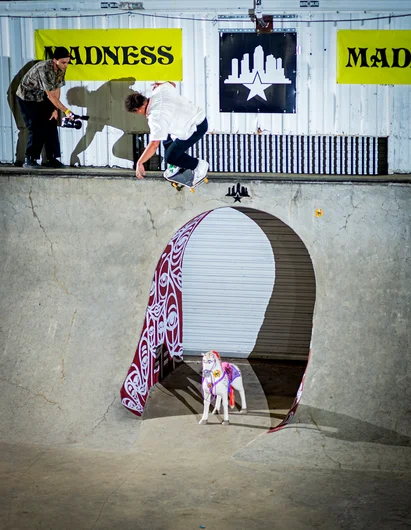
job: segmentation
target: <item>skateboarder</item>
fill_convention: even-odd
[[[128,96],[125,101],[126,111],[147,116],[150,132],[150,142],[136,163],[136,178],[143,178],[145,174],[144,163],[154,155],[162,140],[165,150],[165,162],[170,166],[165,173],[170,177],[181,168],[193,170],[194,174],[193,186],[204,180],[208,170],[208,163],[204,160],[198,159],[189,155],[185,152],[202,138],[208,129],[208,124],[203,110],[178,93],[173,82],[155,83],[151,97],[147,98],[142,94],[137,92]]]

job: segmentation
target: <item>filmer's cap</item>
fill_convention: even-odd
[[[64,47],[56,47],[53,53],[53,58],[58,60],[59,59],[66,58],[70,58],[70,53],[68,49]]]

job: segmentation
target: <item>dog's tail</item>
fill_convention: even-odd
[[[231,409],[233,409],[235,405],[234,389],[231,386],[229,394],[229,404]]]

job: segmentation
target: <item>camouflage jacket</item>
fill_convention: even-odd
[[[23,100],[28,101],[40,102],[44,100],[46,96],[45,91],[53,91],[65,85],[65,72],[59,70],[55,71],[54,69],[53,60],[47,60],[45,61],[40,61],[33,66],[24,76],[16,92],[16,95]]]

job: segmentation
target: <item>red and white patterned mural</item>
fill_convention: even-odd
[[[170,241],[163,253],[156,268],[149,295],[149,299],[141,335],[134,358],[120,392],[122,404],[129,410],[139,416],[143,413],[149,390],[158,381],[159,373],[159,368],[155,368],[156,353],[162,345],[170,357],[182,357],[183,353],[182,306],[182,266],[185,248],[193,232],[199,224],[210,212],[208,211],[196,217],[181,228]]]

